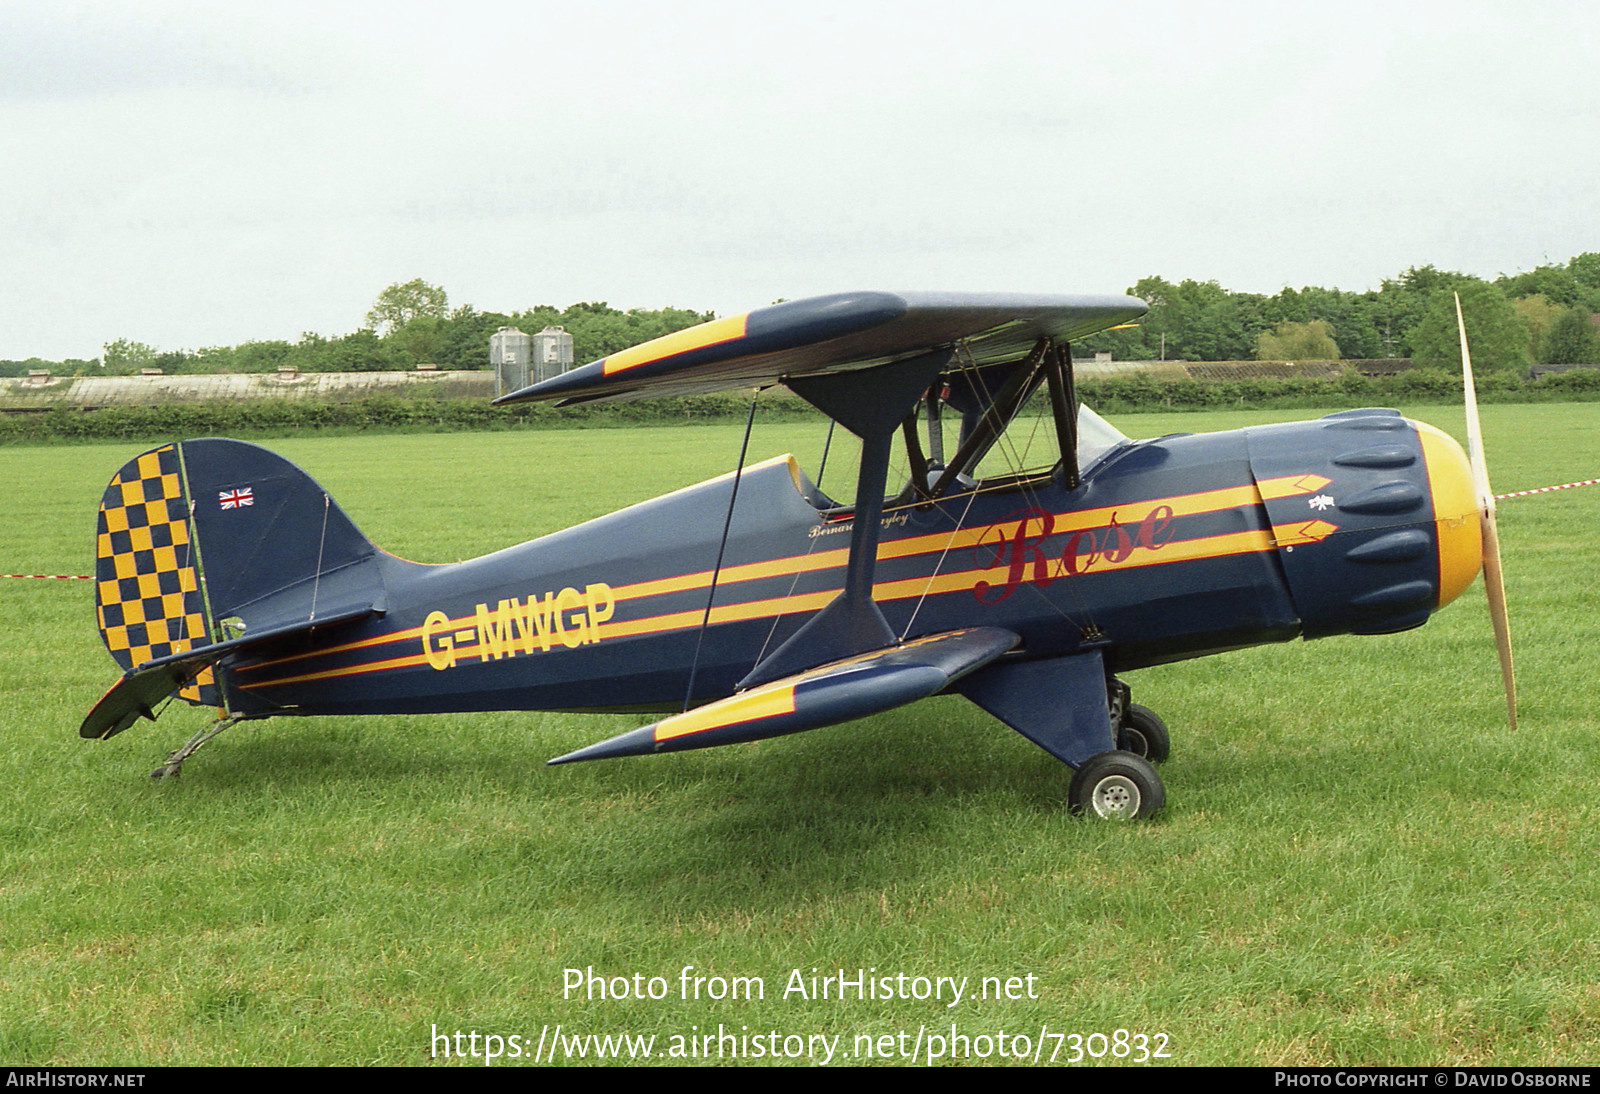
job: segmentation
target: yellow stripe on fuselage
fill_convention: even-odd
[[[1272,500],[1317,492],[1329,484],[1332,480],[1326,477],[1312,473],[1259,480],[1257,484],[1261,497],[1265,500]]]
[[[1090,509],[1053,514],[1052,536],[1103,527],[1119,514],[1168,506],[1173,519],[1253,505],[1261,499],[1253,484]],[[909,537],[880,543],[877,554],[878,561],[906,558],[928,553],[969,549],[996,538],[1009,538],[1019,522],[1010,521]],[[849,548],[838,548],[802,555],[724,567],[717,579],[718,585],[831,569],[846,564]],[[616,602],[709,587],[713,573],[709,570],[614,587]]]
[[[1317,518],[1304,521],[1272,526],[1272,537],[1277,546],[1291,546],[1302,544],[1319,542],[1339,530],[1337,525]]]
[[[1117,562],[1100,559],[1088,574],[1273,551],[1277,547],[1271,532],[1261,529],[1167,543],[1155,551],[1139,549]],[[926,576],[874,584],[873,599],[882,602],[973,590],[981,583],[994,587],[1004,586],[1009,570],[1008,565]],[[711,626],[821,610],[843,590],[831,589],[795,596],[778,597],[715,606],[710,613]],[[707,616],[703,608],[607,623],[607,639],[647,636],[698,627]],[[425,654],[418,654],[246,684],[245,689],[279,686],[426,664]],[[1050,580],[1074,580],[1061,560],[1052,562]],[[450,621],[451,626],[471,623],[473,616]],[[282,661],[245,667],[256,670]],[[412,628],[411,637],[420,637],[421,628]],[[473,656],[472,651],[461,649],[461,657]],[[346,647],[375,644],[376,639]]]
[[[1263,489],[1278,498],[1320,490],[1329,480],[1311,473],[1264,480],[1259,485],[1251,484],[1054,514],[1053,536],[1101,527],[1120,514],[1169,506],[1174,519],[1260,504]],[[877,555],[879,561],[973,548],[986,540],[1007,539],[1017,530],[1016,520],[916,536],[880,543]],[[797,575],[845,566],[848,548],[839,548],[725,567],[716,580],[719,588],[742,582]],[[614,587],[612,591],[616,603],[711,587],[713,572],[706,570]],[[421,638],[421,626],[241,667],[238,672],[253,672],[296,661]],[[644,619],[607,622],[606,637],[628,637],[697,625],[704,615],[701,608]],[[821,609],[838,592],[834,591],[748,602],[749,608],[787,603],[788,608],[765,612],[768,616]],[[744,613],[745,605],[722,606],[713,611],[713,623],[757,617],[762,612]],[[1178,544],[1170,544],[1148,561],[1135,561],[1134,566],[1164,561]],[[450,627],[472,626],[475,616],[465,616],[448,621]],[[277,681],[281,683],[320,678],[323,673]],[[906,579],[918,586],[918,596],[928,577]],[[944,575],[932,591],[949,591],[940,587],[951,575]],[[737,616],[722,615],[731,609],[741,609]],[[666,625],[640,628],[653,622]]]
[[[1102,527],[1119,514],[1169,506],[1175,519],[1259,504],[1260,495],[1253,484],[1053,514],[1052,536]],[[1008,539],[1016,530],[1018,521],[1008,521],[881,542],[876,556],[880,561],[974,548],[985,540]],[[725,567],[717,578],[719,588],[743,582],[791,576],[843,567],[847,561],[849,548],[843,547]],[[613,587],[615,603],[707,588],[712,584],[713,571],[705,570]],[[308,658],[352,651],[378,645],[421,638],[421,626],[243,667],[239,671],[256,671]],[[1280,491],[1275,497],[1318,489],[1327,482],[1314,476],[1292,476],[1279,480],[1264,480]],[[613,621],[605,625],[608,638],[636,634],[630,621]],[[814,610],[809,604],[819,596],[825,598],[814,606],[819,609],[833,593],[793,597],[794,611]],[[674,614],[698,622],[704,609],[696,609]],[[472,626],[473,615],[450,620],[448,626]],[[1316,483],[1296,491],[1288,485],[1299,480]]]

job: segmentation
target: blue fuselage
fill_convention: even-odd
[[[1257,644],[1334,633],[1371,633],[1415,627],[1459,590],[1448,527],[1467,518],[1455,500],[1466,465],[1454,443],[1391,412],[1364,411],[1296,424],[1128,443],[1110,450],[1068,491],[1059,472],[982,482],[927,503],[893,499],[885,505],[872,593],[895,634],[903,638],[973,626],[1005,627],[1023,637],[1010,659],[1047,659],[1097,647],[1116,672]],[[219,669],[228,704],[242,715],[528,710],[666,711],[681,709],[692,668],[695,703],[728,695],[748,673],[843,588],[850,512],[829,507],[786,457],[744,470],[720,568],[714,572],[734,479],[725,476],[472,561],[432,567],[379,556],[385,613]],[[1449,512],[1435,505],[1441,482],[1449,484]]]

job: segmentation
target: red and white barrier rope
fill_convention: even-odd
[[[1500,500],[1568,489],[1581,486],[1600,485],[1600,479],[1590,479],[1575,482],[1535,489],[1496,495],[1496,500]]]
[[[93,575],[69,575],[47,574],[0,574],[0,578],[45,579],[70,580],[94,580]]]

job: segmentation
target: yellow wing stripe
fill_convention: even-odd
[[[704,706],[688,712],[665,719],[656,725],[653,735],[657,742],[734,724],[758,720],[791,713],[795,710],[795,684],[771,686]]]
[[[744,337],[749,312],[741,315],[719,319],[657,338],[604,358],[602,364],[602,374],[606,376],[682,353]]]

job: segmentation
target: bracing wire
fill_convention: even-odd
[[[900,636],[900,641],[904,642],[909,635],[919,612],[944,564],[946,557],[964,527],[974,501],[979,491],[973,490],[968,493],[967,503],[960,516],[956,520],[945,545],[915,605]],[[940,512],[944,512],[943,507],[935,503]]]
[[[723,562],[744,465],[746,459],[756,405],[756,398],[752,397],[737,464],[733,477],[730,499],[720,540],[717,557],[713,570],[704,613],[697,635],[694,655],[689,673],[683,709],[687,711],[691,704],[704,637],[709,625],[717,584]]]
[[[308,622],[315,622],[315,611],[320,581],[329,511],[331,504],[331,497],[325,492],[323,496],[324,506],[321,533],[319,540],[318,555]]]
[[[830,419],[816,479],[815,486],[818,492],[822,492],[822,485],[835,428],[838,423],[834,420]]]
[[[996,444],[1002,456],[1010,465],[1012,471],[1020,476],[1024,475],[1024,470],[1017,455],[1015,443],[1009,439],[1009,428],[997,437]],[[1084,625],[1074,619],[1041,589],[1029,582],[1026,586],[1053,611],[1074,626],[1080,628]],[[1092,613],[1075,584],[1069,582],[1067,586],[1068,594],[1091,628],[1095,626]],[[1034,508],[1043,508],[1037,490],[1025,478],[1019,486],[1024,496]],[[983,381],[982,375],[968,353],[968,360],[971,364],[973,380],[981,388],[982,396],[992,404],[994,395]],[[1036,431],[1040,421],[1036,418],[1035,425]],[[1000,444],[1001,438],[1007,443]],[[1030,436],[1029,447],[1033,441]]]

